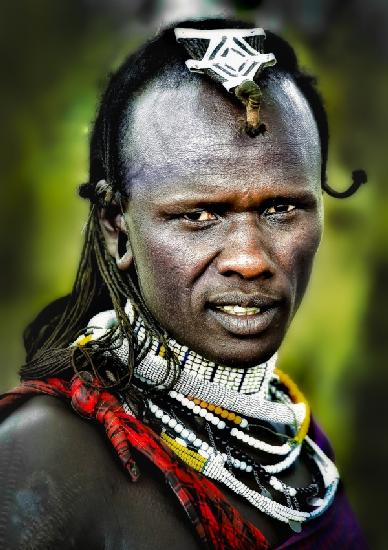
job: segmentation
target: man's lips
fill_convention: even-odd
[[[207,303],[207,307],[210,314],[221,326],[229,332],[238,336],[252,336],[257,335],[265,330],[279,317],[281,300],[280,298],[261,294],[248,294],[237,292],[233,293],[229,292],[212,296]]]

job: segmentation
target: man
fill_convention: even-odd
[[[322,231],[322,186],[326,191],[327,128],[324,110],[310,79],[300,73],[292,49],[274,35],[267,37],[266,54],[262,53],[262,31],[224,20],[180,24],[177,32],[170,28],[127,60],[112,78],[101,105],[91,143],[90,182],[81,187],[81,194],[93,202],[81,262],[72,295],[49,306],[25,333],[29,359],[21,372],[24,384],[3,398],[4,420],[0,428],[1,464],[5,473],[0,508],[4,521],[0,542],[6,548],[320,548],[366,548],[348,505],[327,442],[310,418],[308,403],[287,376],[275,369],[276,353],[304,294]],[[260,79],[259,65],[252,78],[223,87],[234,70],[228,58],[231,49],[246,61],[241,49],[268,66]],[[206,59],[211,69],[202,66],[205,76],[190,72],[184,62],[192,66]],[[215,63],[222,51],[218,66],[230,72],[228,78],[215,78]],[[8,414],[17,401],[20,408]]]

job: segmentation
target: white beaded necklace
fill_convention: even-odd
[[[164,386],[169,389],[169,397],[177,400],[183,408],[187,408],[221,430],[225,429],[226,423],[211,412],[187,399],[187,395],[248,417],[283,424],[298,430],[307,412],[304,403],[292,403],[288,396],[270,384],[277,377],[274,373],[276,355],[265,363],[249,369],[239,369],[215,364],[169,338],[168,345],[181,368],[175,383],[157,337],[148,334],[140,317],[136,319],[131,303],[127,302],[125,310],[130,319],[142,358],[135,367],[134,377],[144,384]],[[312,452],[314,460],[322,476],[326,493],[319,501],[314,511],[302,511],[287,498],[288,507],[275,501],[269,492],[262,488],[261,492],[251,489],[241,481],[227,468],[227,464],[236,470],[251,472],[252,466],[234,456],[223,454],[215,448],[213,438],[208,443],[176,418],[149,400],[149,410],[162,425],[162,433],[173,432],[177,444],[190,447],[206,460],[201,471],[207,477],[223,484],[265,513],[283,522],[288,522],[293,530],[300,530],[300,525],[324,512],[334,497],[339,478],[338,471],[332,462],[310,438],[306,437],[305,441]],[[271,445],[258,439],[241,429],[234,427],[227,432],[231,437],[265,453],[276,454],[283,458],[278,463],[259,466],[270,477],[268,483],[276,490],[289,497],[297,492],[274,476],[290,467],[300,454],[302,443],[295,444]],[[98,313],[88,324],[88,335],[93,340],[102,336],[117,325],[115,311]],[[128,340],[123,339],[113,351],[125,365],[129,354]],[[240,428],[248,427],[248,421],[244,419]],[[128,408],[124,400],[124,409]]]
[[[169,368],[168,362],[160,353],[161,346],[157,338],[148,334],[140,316],[136,320],[132,305],[128,300],[125,310],[131,322],[140,351],[147,348],[146,356],[135,366],[134,376],[142,382],[152,385],[164,385],[182,394],[194,396],[240,414],[271,422],[298,426],[302,423],[306,413],[306,409],[304,403],[278,403],[270,400],[269,389],[271,380],[275,378],[274,371],[277,358],[276,354],[264,363],[248,369],[242,369],[219,365],[206,359],[169,337],[168,342],[169,346],[176,356],[180,367],[180,374],[171,388],[175,375]],[[109,310],[98,314],[88,322],[88,333],[93,340],[101,337],[117,323],[115,311]],[[128,340],[124,339],[112,351],[126,365],[129,352]]]
[[[242,430],[234,427],[228,431],[231,436],[246,443],[252,447],[271,454],[284,455],[289,454],[293,447],[288,443],[284,443],[283,445],[271,445],[261,441],[256,438],[251,436]],[[210,422],[218,429],[222,430],[226,428],[226,423],[211,412],[207,411],[207,409],[198,405],[196,405],[182,394],[180,394],[173,390],[168,393],[174,399],[175,399],[194,413],[205,418],[209,422]]]
[[[194,432],[185,426],[150,400],[149,401],[150,412],[168,429],[176,433],[176,442],[185,447],[190,446],[197,450],[198,454],[206,459],[201,472],[206,476],[225,485],[231,490],[244,498],[261,511],[280,521],[288,523],[293,530],[299,531],[301,524],[314,518],[323,513],[330,505],[334,497],[339,479],[338,471],[334,464],[308,436],[306,440],[310,449],[314,451],[314,459],[321,473],[326,491],[323,498],[319,499],[315,510],[308,512],[301,511],[297,508],[283,505],[273,500],[269,492],[261,493],[248,487],[226,468],[226,464],[230,463],[235,468],[248,473],[252,472],[252,467],[244,462],[220,452],[214,447],[202,439]],[[262,466],[263,470],[272,475],[269,480],[269,484],[277,491],[293,496],[296,494],[296,490],[281,481],[273,475],[285,471],[293,464],[300,453],[302,445],[298,444],[289,454],[286,458],[277,464]],[[161,433],[166,433],[164,428]]]

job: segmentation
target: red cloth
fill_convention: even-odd
[[[237,510],[229,504],[217,487],[206,478],[187,467],[168,449],[161,442],[159,437],[148,427],[134,417],[126,413],[116,396],[106,390],[88,387],[77,377],[70,383],[57,378],[50,378],[44,381],[36,380],[25,381],[19,386],[0,397],[0,411],[33,394],[46,394],[70,400],[73,407],[79,414],[96,420],[103,425],[109,439],[133,481],[139,477],[139,471],[131,453],[131,448],[138,450],[150,459],[157,468],[161,470],[170,486],[184,508],[198,535],[202,548],[217,550],[260,550],[269,548],[268,542],[258,528],[242,519]]]

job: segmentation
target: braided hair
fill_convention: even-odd
[[[134,270],[123,273],[118,270],[114,261],[107,252],[98,217],[101,208],[123,208],[130,195],[130,190],[124,184],[123,138],[127,113],[135,97],[155,78],[162,79],[172,75],[179,80],[209,79],[209,76],[189,73],[185,66],[187,54],[183,46],[178,44],[171,25],[129,57],[111,77],[101,101],[91,138],[90,151],[89,181],[78,188],[80,196],[90,201],[90,212],[85,231],[85,238],[77,273],[71,293],[47,306],[27,328],[24,333],[27,361],[20,371],[21,379],[42,378],[60,374],[64,377],[70,376],[75,372],[88,372],[97,377],[102,385],[119,389],[130,388],[134,407],[142,400],[131,383],[135,358],[140,359],[129,320],[124,310],[125,301],[130,298],[135,310],[141,314],[147,327],[162,343],[166,343],[166,335],[149,311],[141,294]],[[322,161],[321,184],[323,191],[334,197],[341,198],[352,195],[367,178],[363,171],[353,172],[353,184],[344,192],[336,192],[327,184],[326,173],[329,135],[326,111],[313,77],[301,71],[294,51],[288,43],[271,32],[267,32],[265,51],[274,53],[277,63],[275,67],[264,70],[260,77],[260,85],[265,87],[268,72],[284,73],[292,78],[309,104],[318,128]],[[84,329],[89,319],[97,312],[114,307],[119,325],[103,337],[82,347],[70,345]],[[183,21],[180,26],[201,29],[238,28],[242,29],[252,27],[246,23],[222,19]],[[123,338],[128,338],[130,351],[126,368],[115,358],[113,351]],[[177,370],[174,358],[166,344],[167,358],[171,368]],[[239,101],[238,97],[226,93],[220,87],[220,92],[226,94],[230,101]],[[116,378],[114,382],[106,376],[107,365]],[[247,98],[239,98],[246,104]],[[261,139],[256,133],[254,139]]]

